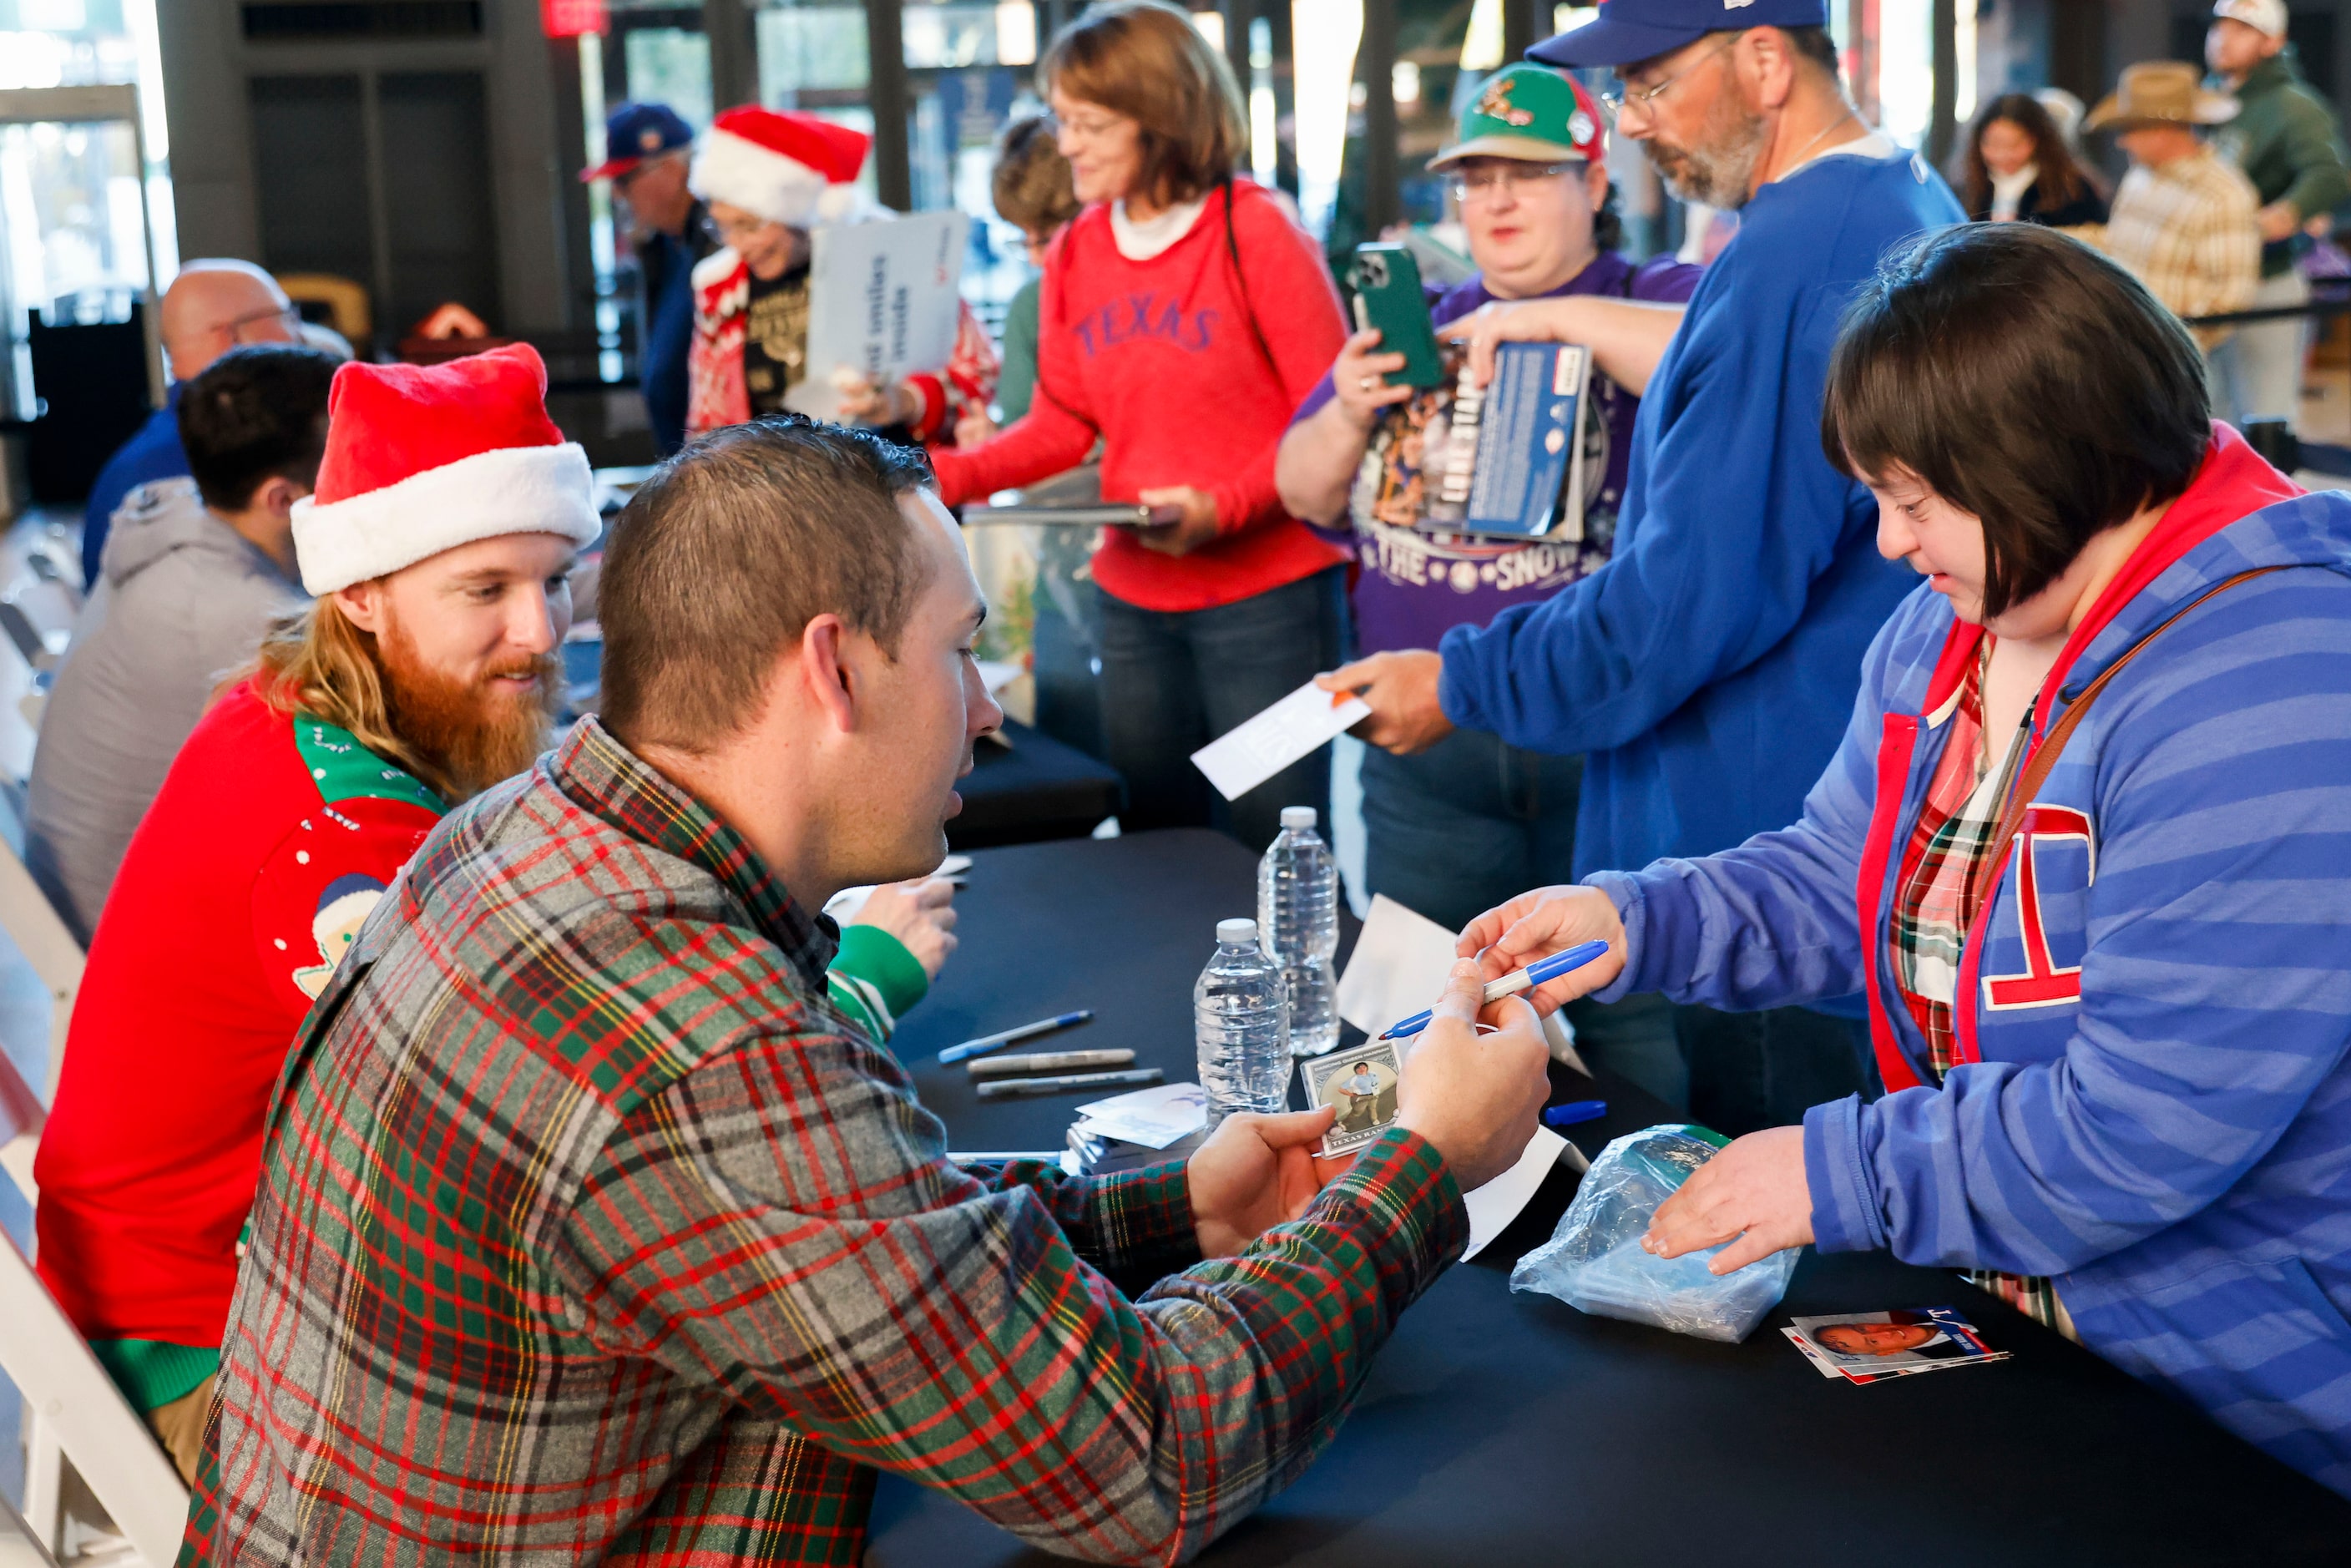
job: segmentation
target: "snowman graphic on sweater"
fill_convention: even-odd
[[[323,993],[345,951],[351,946],[362,924],[386,891],[386,884],[364,874],[352,873],[337,877],[323,889],[311,925],[321,963],[295,968],[291,976],[294,984],[314,1001]]]

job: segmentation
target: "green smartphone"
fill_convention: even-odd
[[[1377,328],[1382,334],[1378,351],[1404,353],[1405,367],[1384,377],[1388,384],[1434,388],[1445,381],[1437,341],[1434,336],[1416,259],[1407,247],[1391,243],[1368,243],[1357,246],[1355,312],[1359,329]]]

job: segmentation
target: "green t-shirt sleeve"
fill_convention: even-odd
[[[829,996],[834,1007],[860,1026],[875,1043],[887,1044],[900,1018],[927,993],[929,980],[920,963],[895,936],[877,925],[852,925],[842,928],[840,947],[827,977]]]

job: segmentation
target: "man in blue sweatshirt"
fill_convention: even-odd
[[[1740,230],[1703,278],[1643,399],[1612,562],[1550,599],[1447,633],[1438,652],[1384,653],[1323,677],[1326,686],[1359,688],[1374,711],[1359,731],[1370,742],[1404,754],[1432,745],[1457,726],[1488,731],[1531,751],[1587,754],[1574,855],[1578,873],[1717,852],[1792,820],[1838,744],[1870,640],[1914,580],[1875,550],[1876,506],[1866,489],[1831,468],[1819,447],[1820,401],[1839,317],[1856,288],[1896,242],[1964,216],[1939,177],[1859,120],[1840,82],[1823,0],[1610,0],[1598,21],[1536,46],[1530,57],[1558,67],[1614,67],[1622,90],[1617,131],[1635,141],[1684,198],[1741,212]],[[1730,1134],[1800,1118],[1805,1108],[1869,1086],[1868,1045],[1856,1004],[1844,1016],[1797,1007],[1740,1015],[1687,1007],[1676,1019],[1682,1062],[1609,1062],[1656,1090],[1686,1063],[1690,1111]],[[1468,321],[1473,359],[1486,363],[1497,340],[1562,339],[1558,301],[1490,306]],[[1621,301],[1623,332],[1654,331],[1654,313]],[[1593,343],[1606,324],[1578,319],[1573,340]]]

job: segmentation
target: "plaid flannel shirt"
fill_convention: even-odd
[[[1181,1166],[1078,1181],[1043,1165],[960,1169],[899,1066],[826,1001],[831,925],[796,905],[739,837],[587,720],[538,767],[444,819],[363,933],[303,1029],[272,1105],[264,1171],[183,1563],[389,1564],[491,1556],[537,1562],[855,1563],[878,1467],[909,1473],[1040,1545],[1102,1561],[1170,1563],[1187,1557],[1298,1474],[1336,1429],[1377,1345],[1467,1239],[1459,1192],[1430,1145],[1391,1131],[1293,1222],[1228,1260],[1200,1262]]]
[[[2183,319],[2248,308],[2261,280],[2262,244],[2256,221],[2257,195],[2243,175],[2205,146],[2195,153],[2158,168],[2135,163],[2120,182],[2103,230],[2082,232],[2140,280],[2159,301]],[[2196,329],[2199,340],[2209,349],[2228,339],[2231,328]]]

